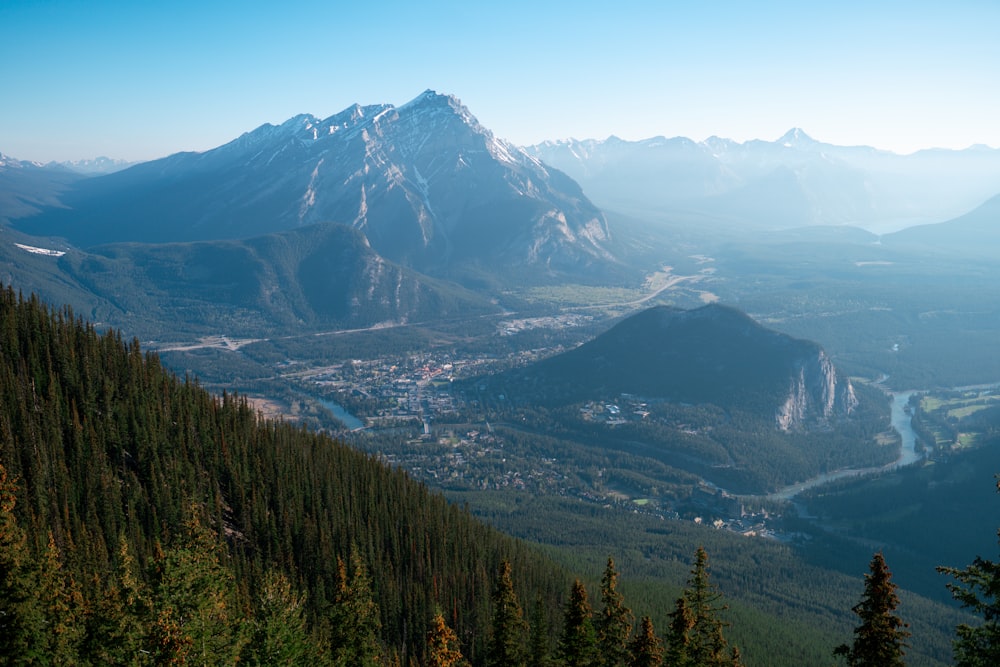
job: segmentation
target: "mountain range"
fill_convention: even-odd
[[[351,483],[380,493],[332,495],[323,486],[349,466],[330,461],[327,441],[300,442],[281,426],[254,431],[251,406],[224,396],[220,403],[171,383],[136,344],[123,345],[114,332],[98,340],[91,325],[71,331],[73,314],[138,335],[179,332],[248,335],[376,328],[385,324],[438,320],[501,312],[510,287],[584,283],[601,287],[576,294],[603,296],[608,285],[678,258],[721,280],[748,282],[747,308],[780,303],[790,313],[839,326],[857,341],[865,338],[828,295],[858,300],[848,306],[876,319],[897,308],[912,340],[920,341],[919,320],[943,317],[937,307],[915,310],[896,295],[924,289],[917,281],[876,300],[806,272],[818,254],[828,252],[831,238],[842,248],[820,268],[878,274],[866,283],[882,288],[898,252],[910,261],[946,252],[958,257],[979,243],[980,258],[990,256],[1000,201],[995,198],[952,222],[915,226],[880,238],[845,224],[890,225],[946,220],[997,193],[996,152],[984,148],[896,157],[866,148],[832,147],[795,130],[775,142],[666,140],[591,142],[588,155],[574,141],[562,167],[551,167],[539,147],[522,150],[492,136],[456,98],[427,91],[406,105],[354,106],[327,119],[299,115],[278,126],[266,125],[205,153],[183,153],[90,178],[64,167],[0,158],[0,281],[26,293],[38,292],[45,303],[72,303],[75,312],[49,316],[40,304],[0,322],[26,331],[28,342],[9,345],[8,404],[24,415],[10,422],[25,432],[4,445],[22,458],[13,475],[36,482],[18,512],[33,524],[36,552],[53,524],[61,544],[88,550],[74,563],[105,562],[120,534],[139,539],[150,562],[159,532],[177,532],[186,496],[195,493],[220,536],[241,550],[255,543],[285,568],[301,557],[316,573],[317,591],[334,591],[334,561],[357,538],[378,579],[388,635],[400,643],[420,641],[419,620],[450,584],[429,564],[446,560],[420,546],[422,534],[433,548],[466,555],[471,574],[446,604],[485,608],[488,584],[482,549],[448,543],[448,536],[473,530],[436,519],[440,534],[410,522],[427,514],[420,504],[383,508],[405,484],[372,471],[351,476]],[[566,353],[463,386],[502,397],[494,404],[527,406],[544,418],[565,418],[552,441],[587,431],[603,456],[615,449],[637,462],[633,481],[649,461],[732,490],[757,494],[840,467],[883,465],[894,453],[873,438],[889,427],[878,389],[850,384],[818,344],[770,331],[737,309],[711,305],[692,310],[663,306],[643,311]],[[707,256],[704,246],[651,247],[642,266],[627,251],[636,238],[624,215],[607,219],[598,205],[654,224],[699,222],[697,234],[742,231],[766,240],[763,229],[831,223],[781,236],[797,241],[744,259]],[[829,624],[831,603],[810,586],[786,600],[761,571],[788,573],[757,558],[738,586],[782,603],[782,621],[815,608]],[[625,392],[648,402],[651,415],[623,425],[585,423],[574,402],[614,400]],[[676,526],[660,517],[649,533],[656,543],[635,558],[660,560]],[[787,270],[797,291],[773,292],[752,261]],[[564,318],[509,345],[560,344]],[[270,433],[278,437],[283,462],[261,468],[251,463],[277,449],[255,446]],[[626,309],[675,295],[664,291],[612,297]],[[346,514],[346,507],[376,509],[353,514],[344,532],[335,532],[315,518]],[[399,537],[367,538],[373,517],[406,532]],[[596,518],[580,533],[591,546],[606,522]],[[620,166],[593,160],[618,143]],[[495,419],[492,425],[515,435],[524,421]],[[895,354],[911,340],[885,326]],[[431,582],[434,588],[404,594],[401,582]],[[414,566],[408,572],[380,566],[397,556]],[[63,444],[100,455],[59,457]],[[964,181],[945,197],[942,173]],[[760,633],[765,656],[782,636]],[[554,461],[567,451],[558,441],[542,460]],[[283,350],[265,350],[268,363],[288,360]],[[567,524],[554,521],[545,528],[564,537]],[[110,579],[86,575],[91,590]],[[920,276],[955,288],[919,266]],[[486,342],[496,329],[483,317]],[[303,491],[316,507],[298,507]],[[978,281],[967,293],[990,292]]]
[[[301,114],[277,126],[264,125],[218,148],[201,153],[180,153],[104,176],[79,181],[59,198],[61,206],[18,222],[20,229],[33,234],[64,237],[80,248],[119,242],[155,243],[249,238],[324,222],[336,222],[361,231],[380,256],[427,273],[452,275],[481,266],[511,266],[544,274],[614,262],[607,246],[609,231],[603,213],[588,200],[574,181],[498,138],[480,124],[456,98],[427,91],[405,105],[355,105],[325,120]]]
[[[773,229],[814,225],[854,225],[885,233],[915,224],[940,222],[964,214],[1000,192],[1000,151],[979,145],[960,151],[931,149],[904,156],[863,146],[840,146],[817,141],[796,127],[775,141],[752,140],[742,143],[714,136],[701,142],[681,137],[625,141],[613,136],[605,140],[570,140],[547,142],[526,148],[530,154],[574,177],[599,206],[642,218],[668,219],[697,217],[734,230]]]
[[[992,229],[990,204],[957,222],[942,222],[945,210],[969,211],[1000,188],[1000,152],[983,147],[900,156],[865,147],[842,147],[820,142],[795,129],[775,142],[655,138],[635,143],[617,139],[557,142],[521,149],[492,135],[456,97],[426,91],[405,105],[355,105],[326,119],[300,114],[279,125],[265,125],[204,153],[180,153],[103,175],[87,176],[64,165],[43,165],[0,156],[0,231],[4,236],[1,277],[52,302],[73,304],[95,321],[130,327],[161,318],[154,330],[179,324],[189,331],[239,322],[247,336],[289,325],[362,328],[382,323],[453,317],[461,308],[478,315],[488,300],[503,302],[513,289],[542,284],[637,285],[669,256],[728,252],[716,241],[737,238],[760,240],[763,230],[823,223],[881,226],[924,220],[937,225],[882,236],[882,246],[907,253],[980,251]],[[589,196],[615,212],[610,223]],[[878,236],[862,241],[871,255]]]
[[[34,162],[15,159],[0,152],[0,223],[12,219],[35,215],[48,208],[60,206],[59,198],[71,185],[86,177],[81,174],[57,165],[44,165]]]

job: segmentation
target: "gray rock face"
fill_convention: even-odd
[[[428,91],[400,108],[382,107],[367,120],[352,116],[351,136],[341,142],[342,153],[334,155],[331,148],[314,152],[315,165],[300,203],[299,224],[331,219],[342,220],[363,231],[377,251],[389,258],[427,270],[456,258],[485,260],[497,257],[520,264],[560,264],[588,258],[611,259],[604,246],[609,236],[606,220],[571,179],[546,167],[517,148],[495,137],[455,98]],[[328,133],[326,120],[317,131]]]
[[[822,349],[814,356],[800,360],[797,364],[797,373],[792,373],[788,396],[777,411],[775,419],[779,429],[786,431],[803,429],[812,424],[822,424],[834,417],[850,415],[859,403],[849,379],[840,379],[831,361]]]

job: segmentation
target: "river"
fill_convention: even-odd
[[[365,424],[359,419],[345,410],[341,405],[333,401],[325,399],[320,399],[320,403],[326,408],[332,412],[334,416],[346,426],[351,431],[359,430],[365,428]]]
[[[839,479],[893,470],[917,462],[922,458],[922,454],[916,451],[916,435],[912,428],[911,422],[912,416],[906,409],[911,396],[916,392],[912,390],[900,392],[890,392],[891,400],[891,424],[901,437],[901,450],[898,458],[891,463],[880,466],[852,469],[844,469],[822,474],[804,481],[783,488],[769,495],[769,499],[782,500],[790,500],[805,490]]]

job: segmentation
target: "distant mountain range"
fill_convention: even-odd
[[[886,233],[916,224],[944,221],[968,212],[1000,191],[1000,150],[979,146],[960,151],[934,149],[903,156],[862,146],[843,147],[817,141],[795,128],[775,141],[754,140],[741,143],[716,137],[698,143],[683,137],[626,141],[618,139],[548,142],[526,148],[530,154],[575,178],[599,206],[641,218],[660,220],[696,218],[711,221],[715,227],[756,230],[819,225],[852,225]]]
[[[114,159],[105,156],[101,156],[96,158],[52,163],[48,166],[61,167],[86,175],[93,176],[113,173],[135,165],[140,163],[118,159]]]
[[[81,174],[62,167],[21,160],[0,153],[0,225],[11,219],[35,215],[48,208],[60,206],[60,197],[75,183],[85,177]]]
[[[848,416],[859,403],[849,379],[839,377],[833,365],[818,343],[793,338],[763,327],[741,311],[726,306],[710,305],[690,311],[664,306],[650,308],[624,320],[592,340],[572,350],[498,376],[472,381],[505,393],[512,400],[561,405],[587,400],[607,399],[626,394],[681,403],[718,405],[728,410],[743,410],[771,419],[779,430],[796,430]]]
[[[705,252],[706,246],[740,231],[759,241],[763,230],[820,224],[877,226],[945,219],[944,210],[967,211],[1000,190],[1000,151],[980,147],[961,151],[924,151],[904,157],[863,147],[840,147],[819,142],[794,129],[776,142],[669,139],[552,142],[522,150],[494,136],[454,97],[426,91],[405,105],[355,105],[326,119],[301,114],[277,126],[265,125],[204,153],[182,153],[96,176],[124,165],[104,158],[75,165],[34,163],[0,156],[0,278],[55,303],[77,304],[92,320],[127,323],[139,313],[198,329],[234,321],[256,333],[291,324],[359,327],[489,310],[484,304],[516,286],[558,283],[635,284],[673,252]],[[959,220],[882,236],[882,246],[908,253],[985,252],[995,234],[995,201]],[[615,229],[588,195],[615,212]]]
[[[543,274],[615,264],[606,246],[610,235],[603,213],[589,201],[574,181],[498,138],[482,126],[456,98],[427,91],[405,105],[353,106],[325,120],[308,115],[297,116],[278,126],[264,125],[218,148],[202,153],[180,153],[104,176],[78,181],[59,197],[61,206],[17,222],[21,230],[37,235],[65,237],[79,247],[121,242],[155,243],[248,238],[325,222],[337,222],[361,231],[380,256],[424,272],[451,275],[480,267],[515,267]]]

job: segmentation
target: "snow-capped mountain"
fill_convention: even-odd
[[[455,264],[522,267],[556,271],[612,261],[606,247],[609,235],[606,220],[573,180],[490,133],[456,98],[427,91],[405,105],[353,106],[327,119],[301,114],[279,125],[264,125],[218,148],[202,153],[182,153],[83,182],[62,200],[67,207],[19,222],[21,228],[32,233],[61,234],[81,246],[123,241],[161,242],[250,237],[326,221],[343,223],[363,232],[380,255],[425,271],[450,274]]]
[[[23,161],[18,160],[0,152],[0,169],[15,168],[22,168],[24,165]]]
[[[58,205],[60,195],[71,184],[79,180],[82,176],[62,167],[19,159],[0,153],[0,223],[15,218],[33,215],[46,208]]]
[[[774,141],[753,140],[742,143],[715,136],[698,143],[689,139],[657,137],[637,142],[618,139],[548,142],[526,148],[528,153],[574,177],[598,206],[646,218],[661,218],[693,213],[704,219],[748,229],[773,229],[811,225],[850,224],[878,231],[889,231],[916,224],[952,218],[974,208],[1000,191],[1000,151],[980,146],[961,151],[926,150],[905,156],[864,146],[838,146],[816,140],[797,127]]]
[[[52,163],[49,166],[63,167],[84,175],[93,176],[113,173],[127,168],[138,163],[125,160],[110,158],[106,156],[100,156],[96,158]]]

